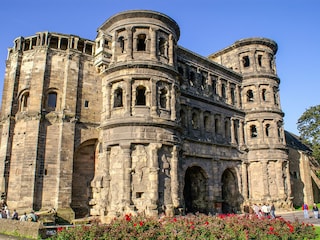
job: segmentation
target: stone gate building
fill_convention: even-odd
[[[291,207],[294,199],[292,175],[289,164],[290,160],[283,127],[283,113],[280,105],[279,86],[280,80],[277,75],[275,61],[277,45],[274,41],[264,38],[250,38],[237,41],[232,45],[207,57],[203,57],[178,45],[180,30],[178,25],[173,19],[159,12],[140,10],[121,12],[109,18],[98,28],[96,39],[90,40],[77,36],[50,32],[39,32],[33,36],[16,38],[8,54],[2,103],[1,124],[0,171],[2,178],[1,189],[10,208],[20,210],[54,208],[72,213],[78,218],[89,216],[111,217],[127,213],[141,213],[152,216],[164,212],[171,215],[180,211],[206,213],[239,211],[244,203],[274,202],[278,207]],[[309,185],[312,193],[311,179]]]

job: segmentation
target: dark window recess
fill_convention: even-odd
[[[145,94],[146,92],[146,88],[142,86],[140,86],[137,88],[136,95],[136,105],[146,105],[146,98]]]
[[[48,94],[48,99],[47,106],[50,108],[56,109],[54,108],[56,108],[57,98],[57,93],[53,92],[52,92]]]
[[[88,108],[89,106],[89,101],[87,100],[85,100],[84,105],[85,108]]]
[[[144,34],[140,34],[138,35],[137,44],[137,51],[145,51],[146,49],[146,35]]]
[[[245,67],[249,67],[250,65],[250,61],[248,56],[244,56],[243,59],[243,66]]]
[[[122,107],[123,105],[123,99],[122,101],[123,96],[123,92],[121,88],[119,88],[115,90],[114,95],[114,107]]]

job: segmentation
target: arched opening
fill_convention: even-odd
[[[136,90],[136,105],[145,106],[146,104],[146,88],[143,86],[138,86]]]
[[[140,34],[138,35],[137,44],[137,51],[146,51],[146,35],[144,34]]]
[[[235,170],[233,169],[228,168],[223,172],[221,180],[222,186],[222,200],[223,198],[222,211],[224,213],[236,213],[241,210],[240,209],[240,205],[242,201],[242,197],[239,191],[238,184],[238,183]]]
[[[162,88],[160,91],[160,100],[159,98],[160,102],[160,107],[163,108],[167,108],[167,90],[166,88]]]
[[[123,91],[120,87],[118,88],[114,91],[114,105],[115,109],[117,107],[122,107],[123,105]]]
[[[72,197],[71,208],[74,210],[76,218],[81,218],[89,216],[90,212],[89,202],[92,196],[91,182],[94,176],[95,172],[95,160],[96,140],[93,139],[82,144],[77,150],[74,157],[73,167],[72,186]]]
[[[207,178],[205,172],[201,167],[197,166],[192,166],[194,167],[190,167],[186,170],[185,177],[185,184],[183,194],[184,194],[185,208],[186,212],[193,213],[199,212],[202,213],[208,213],[207,198],[208,193]]]

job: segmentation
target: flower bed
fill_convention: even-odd
[[[93,224],[90,226],[78,226],[64,230],[51,238],[57,240],[88,240],[93,239],[97,240],[110,239],[142,239],[155,239],[159,240],[172,239],[179,239],[183,240],[192,239],[227,239],[238,240],[257,239],[261,240],[266,239],[296,239],[316,239],[315,229],[313,225],[287,221],[281,218],[272,219],[264,218],[260,219],[253,215],[248,216],[240,215],[220,215],[216,217],[204,215],[190,215],[171,218],[164,217],[159,219],[151,218],[147,218],[140,216],[134,217],[128,214],[123,218],[116,219],[110,224]]]

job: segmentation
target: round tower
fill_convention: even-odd
[[[276,42],[265,38],[248,38],[236,42],[231,46],[215,54],[209,56],[209,58],[237,72],[241,73],[243,77],[241,94],[242,108],[245,112],[245,126],[244,130],[246,142],[246,149],[248,153],[247,173],[250,192],[243,194],[248,194],[248,200],[258,202],[268,202],[275,201],[290,205],[291,201],[291,192],[288,165],[288,157],[284,135],[283,122],[283,118],[284,114],[281,109],[279,93],[279,88],[280,80],[276,72],[275,57],[278,48]]]
[[[179,112],[177,99],[178,87],[176,66],[176,48],[180,33],[177,23],[166,15],[151,11],[136,10],[120,13],[110,18],[99,28],[96,40],[95,65],[102,79],[102,106],[100,132],[100,144],[99,161],[95,177],[92,183],[93,187],[92,215],[104,215],[113,216],[120,213],[137,212],[142,212],[148,215],[157,215],[162,211],[173,212],[178,206],[177,146],[179,141],[179,130],[176,113]]]

